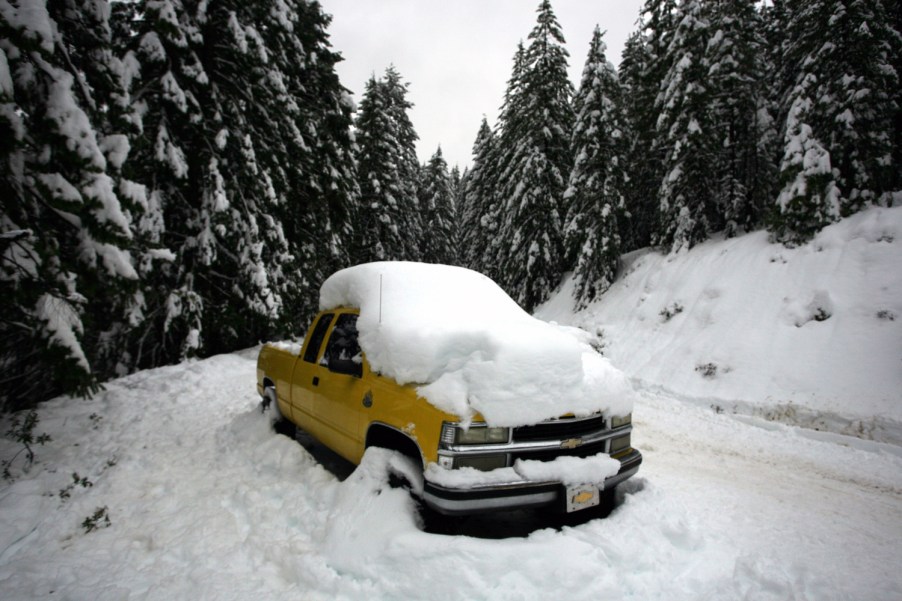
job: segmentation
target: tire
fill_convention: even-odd
[[[269,410],[269,416],[270,424],[275,432],[293,438],[295,433],[295,426],[284,417],[281,412],[278,403],[275,388],[271,386],[267,386],[264,391],[264,397],[261,404],[264,413]]]
[[[261,410],[264,414],[268,410],[270,410],[271,421],[275,422],[284,418],[283,417],[279,408],[275,388],[271,386],[265,386],[263,396],[261,402]]]

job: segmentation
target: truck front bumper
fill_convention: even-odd
[[[533,482],[525,481],[466,488],[450,488],[425,480],[422,500],[432,509],[446,515],[462,515],[495,511],[530,508],[555,505],[562,502],[565,488],[562,483],[554,481]],[[637,473],[642,460],[642,454],[633,448],[630,453],[620,459],[621,467],[617,474],[606,479],[599,489],[608,490]]]

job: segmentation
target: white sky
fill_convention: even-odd
[[[415,104],[409,115],[420,138],[417,149],[420,162],[426,162],[440,144],[448,165],[468,166],[471,162],[472,148],[483,114],[494,125],[512,67],[512,61],[519,39],[525,42],[535,23],[539,0],[320,0],[325,12],[334,17],[328,30],[333,47],[346,59],[336,66],[343,85],[353,91],[355,101],[359,103],[366,82],[374,72],[379,78],[390,64],[394,64],[409,88],[408,98]],[[592,33],[597,23],[605,31],[609,60],[618,65],[625,40],[634,29],[643,0],[553,0],[552,5],[562,29],[570,55],[569,74],[574,86],[578,85]]]

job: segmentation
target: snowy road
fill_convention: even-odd
[[[763,598],[809,598],[894,599],[902,594],[898,569],[902,555],[902,479],[898,447],[884,446],[872,453],[843,445],[871,446],[856,439],[835,437],[836,443],[811,440],[799,429],[753,420],[740,420],[663,397],[646,394],[640,410],[635,444],[644,450],[647,460],[643,476],[675,507],[674,511],[699,547],[699,556],[722,565],[724,577],[732,569],[737,592]]]
[[[634,443],[646,456],[639,476],[622,487],[619,506],[607,518],[560,530],[540,529],[525,537],[500,540],[429,534],[417,529],[414,505],[405,492],[385,487],[385,456],[369,453],[363,465],[342,483],[297,443],[272,433],[256,409],[253,350],[131,375],[109,385],[107,391],[88,402],[54,401],[42,406],[39,430],[50,433],[54,441],[38,449],[39,463],[12,484],[0,484],[0,599],[280,599],[438,599],[902,599],[902,449],[833,435],[823,440],[795,428],[727,415],[646,390],[635,412]],[[112,525],[87,534],[79,524],[98,507],[107,507]],[[66,500],[59,496],[75,472],[90,479],[93,487],[73,486]],[[4,440],[0,452],[7,457],[12,444]]]

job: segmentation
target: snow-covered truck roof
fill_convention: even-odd
[[[351,307],[361,310],[357,324],[361,347],[372,369],[403,384],[415,383],[419,394],[435,407],[468,421],[477,412],[491,425],[504,426],[526,425],[570,413],[580,416],[602,411],[621,416],[631,412],[634,394],[627,377],[588,344],[589,334],[579,329],[554,325],[530,316],[487,276],[459,267],[409,262],[377,262],[350,267],[333,274],[321,285],[320,310]]]

